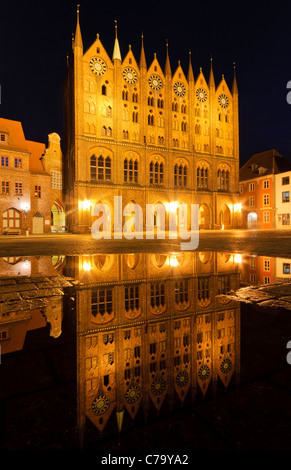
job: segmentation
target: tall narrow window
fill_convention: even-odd
[[[9,182],[5,181],[2,181],[2,195],[9,195],[10,190],[10,186]]]
[[[163,163],[155,162],[150,162],[150,184],[160,185],[163,184],[164,168],[164,167]]]
[[[137,183],[138,181],[138,162],[139,161],[130,159],[130,160],[125,159],[124,162],[124,182],[132,182]]]
[[[94,317],[98,314],[102,315],[102,316],[106,313],[111,314],[113,311],[113,293],[112,289],[101,289],[97,290],[93,290],[92,292],[91,303],[91,312]]]
[[[205,300],[209,299],[209,278],[199,278],[198,281],[198,299],[201,300]]]
[[[151,306],[152,308],[156,308],[163,307],[165,304],[165,287],[163,283],[158,283],[156,284],[151,284]]]
[[[97,179],[100,181],[107,181],[111,179],[111,161],[110,157],[106,157],[106,159],[105,160],[103,156],[99,156],[98,161],[98,166]]]
[[[133,285],[125,287],[125,310],[127,311],[134,310],[138,310],[139,308],[139,285]]]
[[[174,185],[180,187],[186,187],[187,185],[187,165],[185,165],[179,164],[181,165],[176,164],[174,167]]]
[[[91,180],[96,180],[97,174],[97,160],[95,155],[92,155],[90,159],[90,176]]]
[[[41,186],[37,185],[35,185],[35,198],[40,198],[42,197],[42,193]]]

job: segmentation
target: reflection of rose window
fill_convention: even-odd
[[[232,364],[230,360],[230,359],[227,358],[223,360],[220,366],[220,368],[221,372],[226,373],[227,373],[231,370]]]
[[[99,415],[100,415],[106,412],[109,407],[109,402],[108,398],[104,395],[96,397],[93,402],[92,405],[92,410],[94,414]]]
[[[163,378],[158,378],[153,381],[151,386],[151,390],[154,395],[158,395],[162,394],[166,387],[166,383]]]
[[[176,377],[176,382],[177,386],[181,387],[185,386],[188,382],[189,378],[187,371],[183,370],[178,373]]]
[[[125,397],[127,402],[131,404],[135,403],[139,398],[141,394],[141,391],[139,387],[137,386],[130,386],[125,393]]]
[[[202,365],[204,366],[201,366],[198,372],[198,375],[201,380],[205,380],[209,377],[210,373],[210,370],[208,366],[206,365]]]

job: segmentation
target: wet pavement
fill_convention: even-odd
[[[116,253],[122,251],[143,252],[153,252],[180,251],[181,247],[181,242],[175,239],[171,240],[166,235],[166,239],[161,241],[148,239],[136,240],[94,240],[90,234],[83,235],[71,234],[63,234],[36,235],[22,236],[0,236],[0,256],[33,255],[67,254]],[[291,257],[291,230],[229,230],[209,231],[201,230],[199,233],[199,243],[197,251],[219,251],[237,253],[247,253],[259,255],[278,256]]]

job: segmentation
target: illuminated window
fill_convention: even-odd
[[[290,274],[290,263],[283,263],[283,274]]]
[[[288,213],[286,214],[282,214],[282,225],[290,225],[290,214]]]
[[[35,189],[34,192],[35,198],[41,198],[42,194],[41,186],[37,185],[35,185]]]
[[[288,191],[286,191],[282,193],[282,201],[283,203],[290,202],[290,192]]]

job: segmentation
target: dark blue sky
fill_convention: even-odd
[[[130,43],[135,57],[139,59],[142,31],[148,65],[152,61],[155,51],[162,68],[165,60],[165,43],[168,38],[171,67],[174,72],[179,59],[186,74],[188,67],[188,53],[191,48],[193,70],[196,77],[201,66],[208,79],[210,60],[212,54],[215,78],[217,84],[224,73],[227,83],[232,87],[233,71],[233,61],[237,63],[237,78],[239,90],[240,122],[240,147],[241,163],[245,162],[253,153],[275,148],[291,161],[291,107],[286,100],[287,91],[286,86],[291,77],[291,1],[249,1],[239,2],[219,1],[198,2],[186,0],[182,2],[157,1],[146,2],[98,1],[86,0],[80,2],[80,23],[85,48],[89,47],[99,32],[101,41],[111,57],[114,40],[114,20],[118,20],[118,34],[122,55],[126,54]],[[0,73],[1,95],[0,116],[22,122],[27,139],[46,142],[48,133],[55,131],[62,135],[62,97],[67,55],[71,47],[71,35],[75,31],[77,2],[63,1],[38,2],[30,0],[23,2],[11,0],[1,4],[0,29]]]

